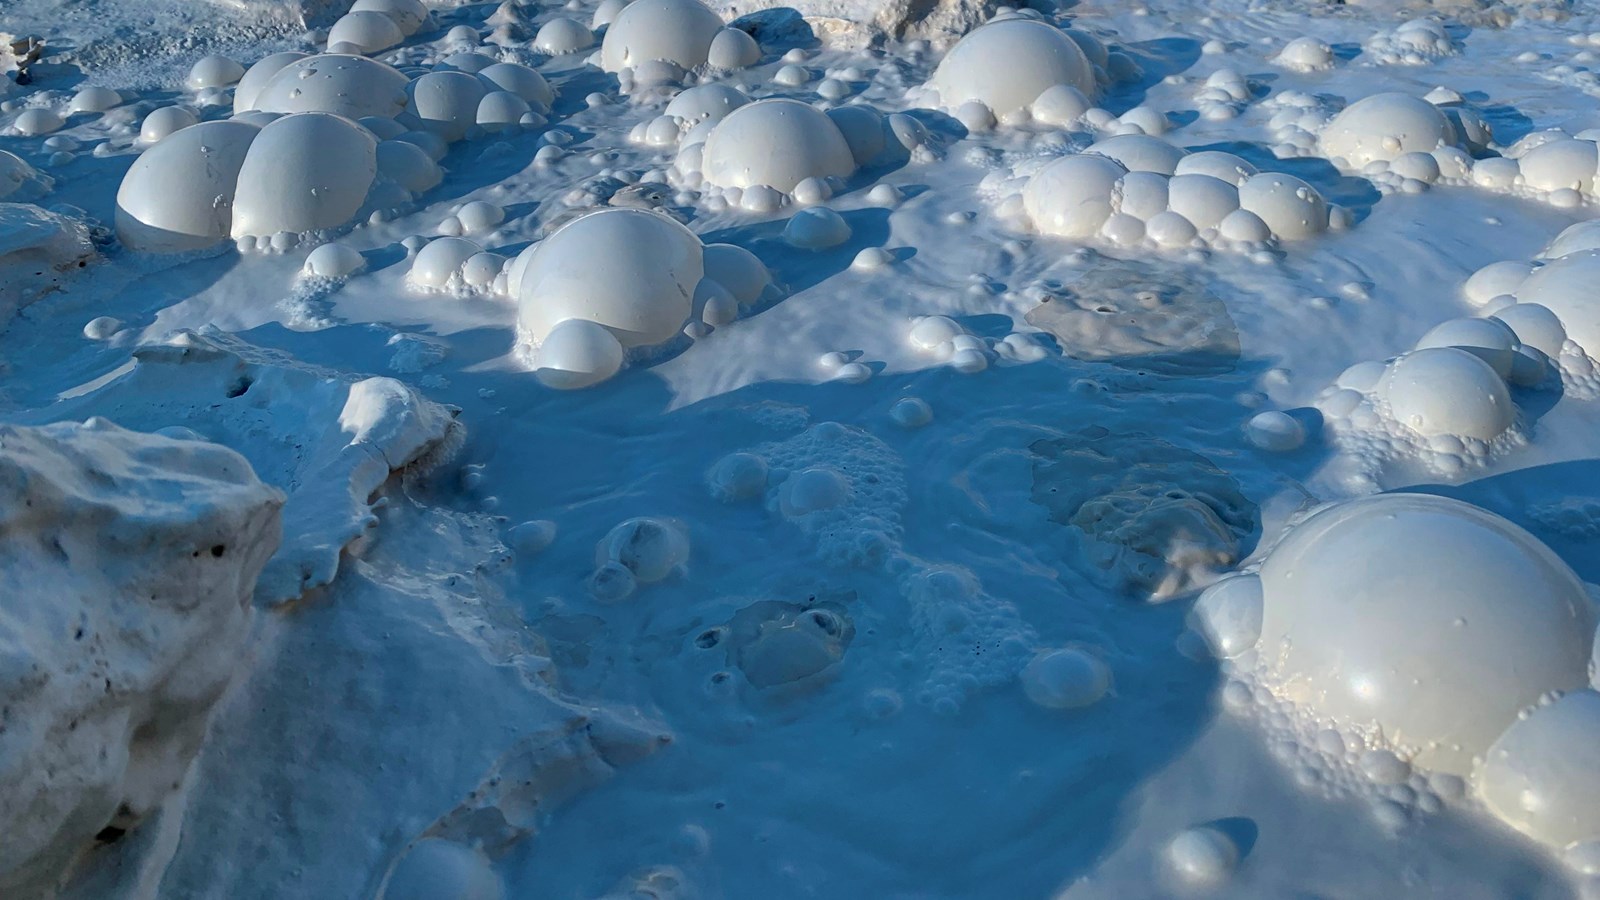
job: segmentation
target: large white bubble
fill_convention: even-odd
[[[701,162],[705,179],[716,186],[743,188],[764,185],[786,193],[807,178],[848,177],[855,171],[855,159],[841,131],[828,115],[802,102],[787,99],[768,99],[738,107],[717,123],[706,140]]]
[[[1111,213],[1109,199],[1118,182],[1127,172],[1121,164],[1107,157],[1092,155],[1071,155],[1058,158],[1040,169],[1028,182],[1022,193],[1024,208],[1038,230],[1046,234],[1079,238],[1093,236]]]
[[[688,70],[706,64],[711,44],[725,24],[718,15],[698,0],[635,0],[620,12],[607,29],[602,43],[601,64],[606,71],[614,72],[656,61],[668,61]]]
[[[1509,723],[1546,692],[1585,686],[1594,618],[1581,582],[1553,552],[1518,526],[1468,503],[1431,495],[1397,493],[1365,497],[1324,508],[1294,528],[1270,553],[1260,569],[1263,598],[1260,658],[1273,691],[1339,727],[1374,730],[1426,768],[1465,776]]]
[[[409,95],[408,112],[419,120],[424,128],[451,142],[462,139],[476,122],[479,104],[488,92],[486,85],[476,76],[462,72],[440,71],[423,75],[411,83],[406,90]]]
[[[1329,223],[1328,207],[1324,199],[1316,189],[1299,178],[1281,173],[1264,173],[1249,177],[1239,188],[1239,207],[1258,216],[1278,238],[1292,240],[1305,238],[1326,231]]]
[[[1515,295],[1519,302],[1539,304],[1547,308],[1559,318],[1568,337],[1592,357],[1600,357],[1600,294],[1595,290],[1600,281],[1600,250],[1584,250],[1567,254],[1534,271],[1517,289]]]
[[[709,83],[686,89],[673,98],[664,109],[664,115],[681,119],[687,127],[706,122],[719,122],[734,110],[748,104],[751,98],[735,87],[719,83]]]
[[[273,77],[286,66],[308,57],[306,53],[295,51],[287,51],[270,55],[261,59],[251,66],[239,80],[234,90],[234,113],[238,114],[257,109],[255,103],[260,92]]]
[[[1086,152],[1097,154],[1116,160],[1131,172],[1148,172],[1168,176],[1173,175],[1186,152],[1161,138],[1142,134],[1124,134],[1103,139],[1091,145]]]
[[[394,47],[403,42],[405,36],[397,22],[385,13],[370,11],[352,11],[339,18],[329,29],[327,43],[330,48],[340,44],[348,44],[359,48],[363,54],[371,54]]]
[[[173,252],[204,248],[228,237],[231,233],[233,201],[238,178],[249,150],[260,129],[238,120],[199,123],[176,133],[142,153],[124,177],[117,194],[116,227],[123,244],[133,249]]]
[[[376,175],[376,140],[369,132],[344,118],[319,112],[283,117],[263,127],[251,147],[238,176],[231,232],[233,237],[270,236],[284,231],[293,234],[336,228],[348,222],[363,206]]]
[[[250,109],[281,113],[318,112],[331,113],[354,119],[369,116],[392,118],[404,110],[407,102],[407,77],[391,66],[360,56],[337,54],[323,54],[289,62],[273,74],[254,96]]]
[[[350,12],[379,12],[393,20],[403,35],[410,36],[420,29],[428,20],[429,12],[422,0],[357,0],[350,7]]]
[[[1490,811],[1523,833],[1560,849],[1575,843],[1600,840],[1600,692],[1579,689],[1535,710],[1525,718],[1514,722],[1490,748],[1477,778],[1481,794]]]
[[[1394,360],[1377,386],[1377,395],[1386,402],[1394,419],[1425,437],[1448,435],[1492,440],[1511,426],[1515,418],[1515,410],[1505,383],[1488,363],[1468,351],[1452,347],[1435,347],[1412,351]]]
[[[1558,139],[1540,145],[1530,150],[1517,161],[1525,186],[1545,193],[1569,188],[1588,195],[1594,193],[1596,172],[1600,165],[1600,150],[1593,141],[1572,139]]]
[[[973,100],[982,103],[1001,119],[1030,107],[1045,91],[1059,84],[1071,87],[1092,98],[1097,86],[1092,66],[1077,43],[1057,27],[1035,20],[1019,18],[996,21],[975,29],[958,42],[939,65],[928,85],[938,93],[942,106],[953,109]]]
[[[1445,115],[1431,103],[1410,95],[1390,92],[1371,95],[1350,105],[1331,120],[1320,134],[1321,146],[1325,156],[1343,159],[1350,167],[1359,168],[1375,161],[1389,162],[1408,152],[1430,152],[1453,138],[1453,129]]]
[[[698,237],[683,225],[663,215],[647,210],[618,208],[601,210],[571,221],[518,256],[507,278],[511,295],[517,300],[519,329],[524,340],[540,345],[560,321],[577,318],[595,322],[609,329],[624,347],[660,344],[676,335],[691,313],[693,294],[703,274],[703,247]]]

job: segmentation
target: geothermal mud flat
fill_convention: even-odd
[[[0,534],[0,896],[21,898],[1002,897],[1600,898],[1600,217],[1600,15],[1580,3],[1130,3],[620,2],[10,0],[0,18]]]

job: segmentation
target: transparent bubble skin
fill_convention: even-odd
[[[1279,695],[1340,726],[1379,730],[1394,746],[1414,751],[1411,761],[1425,768],[1464,776],[1517,714],[1548,692],[1586,685],[1594,616],[1580,581],[1563,562],[1532,535],[1496,515],[1457,500],[1422,494],[1382,494],[1341,503],[1319,511],[1289,532],[1260,568],[1264,599],[1261,648],[1266,683]]]

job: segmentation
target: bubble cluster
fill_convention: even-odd
[[[1431,19],[1413,19],[1403,23],[1391,30],[1382,30],[1371,36],[1364,44],[1364,56],[1379,64],[1419,66],[1431,64],[1439,59],[1458,54],[1459,48],[1442,22]]]
[[[1081,154],[1023,160],[1008,173],[986,178],[984,188],[995,198],[998,212],[1025,228],[1053,236],[1172,251],[1212,248],[1254,251],[1283,242],[1305,239],[1346,223],[1346,215],[1330,206],[1316,189],[1299,178],[1282,173],[1259,173],[1246,161],[1218,151],[1206,151],[1191,165],[1185,152],[1156,136],[1127,134],[1100,141]]]
[[[1515,383],[1539,385],[1547,370],[1557,376],[1566,395],[1582,399],[1600,398],[1600,306],[1596,303],[1590,287],[1600,275],[1600,231],[1587,222],[1568,227],[1547,246],[1537,262],[1504,261],[1492,263],[1475,272],[1461,288],[1466,299],[1511,331],[1516,340],[1510,376]]]
[[[1329,429],[1351,458],[1371,468],[1363,477],[1371,478],[1388,460],[1417,460],[1435,474],[1453,478],[1527,441],[1506,379],[1530,374],[1515,366],[1523,350],[1514,333],[1502,323],[1454,321],[1442,324],[1424,336],[1414,350],[1387,361],[1368,361],[1349,367],[1318,397],[1317,404]]]
[[[699,192],[718,205],[768,213],[787,203],[815,204],[828,200],[860,168],[903,157],[924,138],[913,128],[908,138],[895,129],[896,115],[886,118],[867,107],[847,107],[824,112],[794,99],[768,99],[746,103],[738,92],[723,90],[712,92],[704,86],[674,114],[670,105],[665,116],[651,122],[636,135],[646,143],[680,146],[671,176],[675,185]]]
[[[967,697],[980,690],[998,687],[1017,678],[1035,655],[1032,650],[1037,637],[1011,603],[988,594],[972,571],[956,566],[916,567],[902,578],[901,587],[910,605],[911,650],[916,661],[926,668],[925,683],[915,696],[919,703],[943,715],[958,713]],[[1046,662],[1024,681],[1025,690],[1050,702],[1092,701],[1109,686],[1109,675],[1097,660],[1075,668],[1076,656],[1057,662]]]
[[[405,150],[398,157],[385,152],[374,134],[345,118],[323,113],[304,113],[278,117],[261,128],[238,120],[207,122],[181,129],[144,152],[126,174],[118,191],[117,228],[123,243],[135,249],[169,252],[199,249],[231,237],[244,249],[285,250],[307,238],[340,230],[365,213],[406,207],[418,192],[437,183],[441,175],[431,161],[418,160]],[[389,164],[398,158],[406,171],[397,171]]]

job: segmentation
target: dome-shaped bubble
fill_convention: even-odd
[[[174,133],[197,123],[199,119],[191,110],[178,106],[168,106],[155,109],[145,117],[141,124],[139,140],[145,144],[155,144]]]
[[[758,301],[772,284],[772,275],[762,261],[749,251],[736,245],[719,243],[705,245],[704,254],[704,277],[716,282],[731,294],[740,305],[749,305]]]
[[[507,91],[491,91],[483,96],[478,105],[475,115],[476,124],[490,130],[505,129],[519,124],[532,110],[527,101]]]
[[[575,317],[607,326],[625,347],[659,344],[675,336],[691,313],[693,293],[703,274],[703,248],[698,236],[676,221],[649,210],[619,208],[602,210],[575,219],[520,254],[509,273],[508,286],[519,307],[518,320],[524,339],[541,344],[557,323]]]
[[[1507,260],[1491,263],[1481,268],[1468,278],[1462,287],[1462,293],[1469,302],[1476,306],[1484,306],[1496,297],[1515,293],[1526,280],[1533,268],[1528,262]]]
[[[1131,172],[1150,172],[1168,176],[1174,174],[1177,164],[1185,154],[1183,150],[1158,137],[1140,134],[1125,134],[1103,139],[1091,145],[1086,152],[1100,155],[1116,160]]]
[[[259,131],[256,126],[236,121],[218,121],[198,124],[173,135],[142,153],[125,174],[117,193],[116,226],[119,239],[131,249],[176,253],[210,246],[230,236],[236,184],[248,152]]]
[[[607,29],[602,43],[601,64],[606,72],[615,72],[655,61],[668,61],[687,70],[706,64],[712,42],[724,26],[722,18],[698,0],[635,0],[620,12]]]
[[[12,129],[18,134],[25,136],[36,136],[53,133],[64,126],[65,122],[60,115],[49,109],[41,108],[31,108],[20,112],[13,121]]]
[[[1266,241],[1272,237],[1272,231],[1265,221],[1257,214],[1248,210],[1237,209],[1225,216],[1218,226],[1218,234],[1226,240],[1250,243],[1257,243]]]
[[[1325,231],[1329,225],[1328,208],[1324,199],[1311,185],[1293,176],[1281,173],[1265,173],[1250,177],[1239,189],[1239,205],[1241,209],[1254,213],[1265,222],[1274,235],[1282,239],[1293,240],[1308,237]]]
[[[1562,231],[1545,247],[1540,256],[1545,259],[1555,259],[1581,251],[1600,249],[1600,219],[1593,219],[1568,226]],[[1498,293],[1512,293],[1520,283],[1520,277],[1517,283]],[[1524,278],[1528,272],[1528,268],[1524,263],[1522,274]]]
[[[408,112],[419,120],[424,128],[451,142],[461,140],[477,120],[477,109],[488,90],[483,82],[476,76],[461,72],[442,71],[428,73],[411,82],[408,88],[409,97]]]
[[[1110,214],[1110,199],[1118,181],[1127,173],[1121,164],[1109,158],[1095,155],[1069,155],[1053,160],[1032,176],[1022,192],[1024,208],[1036,228],[1042,233],[1067,237],[1083,238],[1094,235]]]
[[[706,141],[701,164],[706,181],[718,186],[744,188],[762,184],[786,193],[806,178],[847,177],[855,171],[854,157],[841,131],[826,114],[798,100],[766,99],[738,107],[715,125]]]
[[[350,12],[375,12],[384,14],[394,21],[403,35],[408,37],[415,33],[427,22],[429,15],[428,9],[421,0],[358,0],[350,6]]]
[[[376,174],[376,141],[370,133],[346,119],[324,113],[308,113],[280,118],[260,130],[239,172],[231,232],[233,237],[269,236],[282,232],[296,234],[335,228],[346,224],[363,206]]]
[[[734,110],[750,103],[750,98],[737,88],[721,83],[710,83],[689,88],[681,92],[669,102],[664,111],[664,115],[677,118],[691,126],[706,122],[719,122]]]
[[[1392,363],[1377,387],[1377,394],[1386,401],[1394,419],[1426,437],[1449,435],[1490,440],[1504,432],[1514,422],[1515,410],[1504,382],[1491,366],[1470,352],[1454,348],[1427,348],[1404,354]]]
[[[245,74],[244,66],[232,59],[218,54],[209,54],[196,61],[191,68],[186,80],[187,86],[192,90],[199,90],[212,87],[223,87],[239,81]]]
[[[481,247],[473,241],[457,237],[442,237],[428,243],[415,256],[407,276],[409,281],[421,287],[439,289],[446,288],[459,273],[464,263],[481,251]]]
[[[1182,156],[1177,162],[1173,172],[1178,175],[1192,174],[1207,175],[1237,187],[1241,185],[1250,177],[1258,174],[1258,169],[1247,161],[1233,154],[1220,151],[1201,151]]]
[[[1075,648],[1045,650],[1038,653],[1021,672],[1020,681],[1028,698],[1040,706],[1051,709],[1078,709],[1092,705],[1102,699],[1110,689],[1112,680],[1110,668],[1094,654]]]
[[[117,91],[101,86],[92,86],[78,91],[69,103],[69,114],[88,112],[103,112],[121,105],[123,99]]]
[[[344,278],[361,270],[366,264],[365,259],[359,251],[347,245],[335,241],[323,244],[315,249],[308,255],[302,270],[313,276],[331,278]]]
[[[1546,692],[1585,685],[1593,619],[1581,582],[1553,552],[1518,526],[1475,506],[1439,496],[1397,493],[1365,497],[1324,508],[1294,528],[1270,553],[1261,567],[1263,610],[1260,655],[1273,690],[1313,715],[1342,727],[1373,728],[1424,768],[1463,776],[1519,713]]]
[[[1558,317],[1546,307],[1532,303],[1516,303],[1497,311],[1493,317],[1511,329],[1520,343],[1538,350],[1551,358],[1558,356],[1566,339],[1565,329]]]
[[[1132,171],[1120,178],[1115,205],[1117,212],[1131,215],[1143,222],[1166,210],[1168,205],[1168,189],[1169,179],[1157,173],[1148,171]]]
[[[386,880],[380,900],[503,900],[503,888],[500,880],[482,853],[459,843],[439,838],[424,838],[408,848]]]
[[[548,111],[555,98],[554,90],[539,72],[529,67],[514,63],[497,63],[481,69],[476,75],[479,79],[499,89],[517,95],[541,112]]]
[[[234,90],[234,114],[238,114],[257,109],[256,101],[260,92],[277,73],[287,66],[300,60],[308,58],[309,54],[293,51],[288,51],[269,55],[252,65],[239,80]]]
[[[429,155],[414,144],[402,141],[384,141],[377,146],[376,155],[378,171],[386,178],[414,194],[419,194],[435,187],[442,181],[443,173]]]
[[[1381,93],[1366,97],[1352,104],[1332,119],[1320,134],[1322,151],[1330,158],[1342,158],[1351,168],[1361,168],[1375,161],[1391,161],[1404,153],[1415,151],[1428,152],[1452,140],[1452,128],[1444,114],[1431,103],[1410,95],[1398,93]]]
[[[605,326],[583,319],[567,319],[556,324],[542,342],[533,361],[535,373],[541,382],[550,387],[566,390],[586,388],[613,377],[623,366],[625,351],[615,336]]]
[[[1600,281],[1600,250],[1583,250],[1561,257],[1534,271],[1517,289],[1515,295],[1519,302],[1538,304],[1547,308],[1559,318],[1568,336],[1591,357],[1600,357],[1600,294],[1596,293],[1595,287]]]
[[[437,71],[452,71],[470,74],[475,74],[492,65],[496,64],[496,58],[476,51],[466,51],[449,55],[435,66]]]
[[[1077,43],[1059,29],[1041,21],[1019,18],[991,22],[970,32],[953,47],[939,65],[928,84],[938,93],[941,105],[951,110],[971,101],[981,102],[1001,119],[1029,107],[1044,92],[1057,85],[1066,85],[1092,98],[1097,91],[1093,69]]]
[[[281,68],[259,89],[250,108],[279,113],[323,112],[356,119],[366,116],[394,117],[406,108],[408,80],[405,75],[384,63],[359,56],[339,54],[323,54],[290,62]]]
[[[1478,777],[1479,790],[1489,810],[1522,833],[1557,848],[1600,839],[1600,692],[1579,689],[1531,712],[1525,719],[1515,720],[1489,749]]]
[[[558,55],[572,53],[593,46],[594,36],[588,27],[568,17],[557,17],[546,22],[538,31],[533,43],[534,48],[546,54]]]
[[[1494,318],[1458,318],[1445,321],[1429,330],[1417,343],[1416,348],[1453,347],[1467,351],[1488,363],[1502,379],[1510,374],[1518,342],[1517,336],[1507,324]]]
[[[826,113],[843,134],[858,166],[864,166],[879,158],[891,144],[891,137],[885,126],[885,120],[875,109],[865,105],[852,105],[830,109]]]
[[[708,51],[707,61],[710,66],[721,69],[739,69],[754,65],[761,60],[761,48],[754,36],[738,28],[724,28],[715,35]]]
[[[1535,190],[1547,192],[1564,189],[1572,189],[1584,193],[1594,193],[1596,170],[1600,167],[1600,150],[1594,142],[1574,139],[1562,139],[1545,143],[1531,150],[1519,159],[1520,170],[1526,185]]]
[[[611,563],[619,564],[629,570],[640,584],[655,583],[668,577],[686,561],[690,552],[689,536],[678,524],[670,520],[648,517],[638,517],[621,522],[596,544],[595,561],[596,567]]]
[[[1168,208],[1188,220],[1196,229],[1203,230],[1217,227],[1223,219],[1239,207],[1239,192],[1232,184],[1211,176],[1202,174],[1179,174],[1170,179],[1167,186]]]
[[[348,44],[358,48],[365,54],[376,53],[396,46],[403,42],[405,36],[396,21],[388,15],[373,11],[352,11],[340,17],[329,29],[327,43],[329,47],[341,44]]]
[[[1274,59],[1278,64],[1298,71],[1309,72],[1327,69],[1333,66],[1335,57],[1331,46],[1320,39],[1309,36],[1302,36],[1289,41]]]

